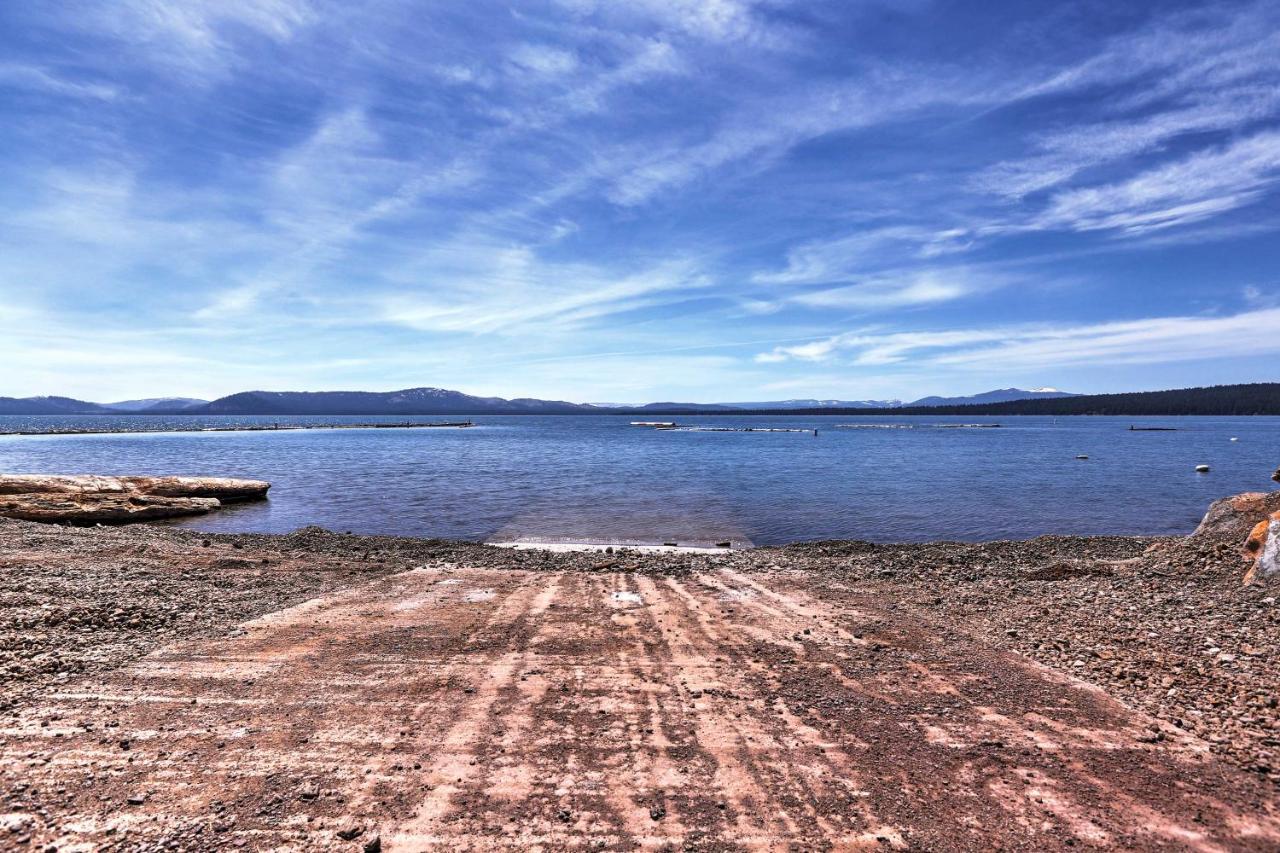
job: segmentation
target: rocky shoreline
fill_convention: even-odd
[[[1030,541],[885,545],[841,540],[718,553],[516,550],[464,542],[350,535],[309,527],[287,535],[211,534],[162,526],[68,527],[0,519],[0,794],[9,810],[0,831],[28,849],[215,850],[233,846],[335,849],[422,849],[424,837],[522,847],[557,839],[660,837],[681,845],[704,837],[671,815],[697,815],[723,850],[758,831],[737,820],[781,821],[774,831],[817,847],[834,829],[781,826],[814,810],[894,849],[972,849],[957,833],[977,833],[1003,849],[1066,849],[1077,844],[1165,850],[1169,838],[1194,838],[1223,849],[1273,849],[1280,836],[1277,688],[1280,683],[1280,611],[1275,583],[1242,584],[1241,514],[1220,509],[1217,523],[1184,538],[1042,537]],[[590,798],[628,766],[616,809]],[[563,794],[565,762],[579,762],[581,792]],[[537,779],[519,795],[504,793],[508,778]],[[1160,817],[1150,825],[1132,820],[1135,808]]]
[[[1045,537],[1019,542],[883,545],[861,542],[821,542],[716,554],[519,551],[464,542],[349,535],[309,527],[289,535],[213,534],[154,526],[71,528],[0,519],[0,707],[12,714],[39,693],[89,672],[113,668],[177,639],[225,634],[246,620],[342,588],[418,567],[468,566],[477,568],[631,573],[678,576],[725,567],[741,572],[781,572],[820,576],[834,594],[873,594],[920,621],[947,624],[1097,686],[1130,705],[1204,740],[1211,750],[1239,767],[1280,786],[1280,584],[1243,584],[1239,529],[1245,519],[1186,538]]]

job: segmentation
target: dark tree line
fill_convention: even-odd
[[[804,410],[802,414],[887,415],[1119,415],[1127,416],[1240,415],[1280,415],[1280,383],[1253,383],[1146,392],[1107,394],[1048,399],[1033,399],[984,404],[876,409]]]

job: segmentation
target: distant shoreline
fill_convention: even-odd
[[[243,392],[192,408],[159,406],[133,411],[105,410],[100,405],[67,398],[0,398],[0,414],[24,416],[164,416],[311,417],[344,416],[405,418],[489,415],[613,415],[634,416],[749,415],[790,416],[1034,415],[1063,416],[1082,415],[1115,416],[1280,416],[1280,383],[1251,383],[1143,392],[1024,398],[985,403],[948,403],[939,405],[790,407],[752,408],[738,405],[664,402],[616,408],[538,399],[481,398],[441,389],[407,389],[396,392]]]
[[[110,429],[72,428],[57,430],[32,430],[0,431],[0,436],[85,435],[112,435],[178,433],[261,432],[320,430],[399,429],[458,429],[474,427],[474,423],[470,421],[439,423],[415,423],[406,421],[389,423],[289,424],[250,424],[221,426],[145,429]],[[92,416],[50,416],[23,416],[24,417],[96,417]],[[186,417],[238,417],[234,416],[212,416],[190,415]]]
[[[922,410],[863,410],[859,409],[777,410],[744,410],[740,411],[681,409],[665,410],[582,412],[520,412],[516,411],[436,413],[407,417],[401,413],[338,412],[328,413],[181,413],[129,412],[56,414],[0,414],[0,437],[51,435],[119,435],[161,433],[246,432],[365,429],[458,429],[482,425],[485,417],[512,418],[633,418],[637,417],[730,418],[877,418],[910,419],[936,417],[1000,418],[1113,418],[1117,419],[1188,418],[1231,418],[1280,417],[1280,412],[1242,412],[1222,411],[1175,413],[1084,412],[1078,413],[975,411],[987,407],[964,406]],[[138,418],[157,421],[203,420],[208,426],[169,425],[122,427],[71,426],[42,429],[4,429],[4,419],[22,419],[45,422],[98,419],[109,420]],[[384,422],[329,422],[333,418],[395,418]],[[461,418],[466,420],[419,422],[415,417]],[[236,424],[222,424],[227,419],[255,419]]]

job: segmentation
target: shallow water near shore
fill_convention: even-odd
[[[313,524],[340,531],[485,540],[516,539],[761,544],[832,538],[881,541],[984,540],[1055,534],[1177,534],[1191,531],[1210,501],[1227,494],[1275,488],[1269,476],[1280,462],[1280,418],[944,417],[685,416],[673,419],[692,426],[817,429],[819,434],[787,432],[681,432],[632,427],[628,416],[472,416],[470,429],[397,429],[0,436],[0,471],[17,473],[173,474],[262,478],[274,483],[269,502],[234,506],[180,524],[204,530],[282,532]],[[0,430],[96,428],[145,430],[261,424],[404,422],[405,418],[272,417],[0,416]],[[1176,428],[1172,431],[1129,431],[1128,426]],[[980,422],[1001,428],[963,428]]]

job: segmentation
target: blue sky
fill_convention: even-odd
[[[280,0],[66,0],[0,4],[0,395],[61,394],[99,400],[172,393],[211,397],[246,389],[388,389],[429,384],[485,394],[607,401],[914,397],[1017,385],[1094,392],[1280,379],[1280,6],[1273,2],[1174,3],[687,0],[464,2]]]

